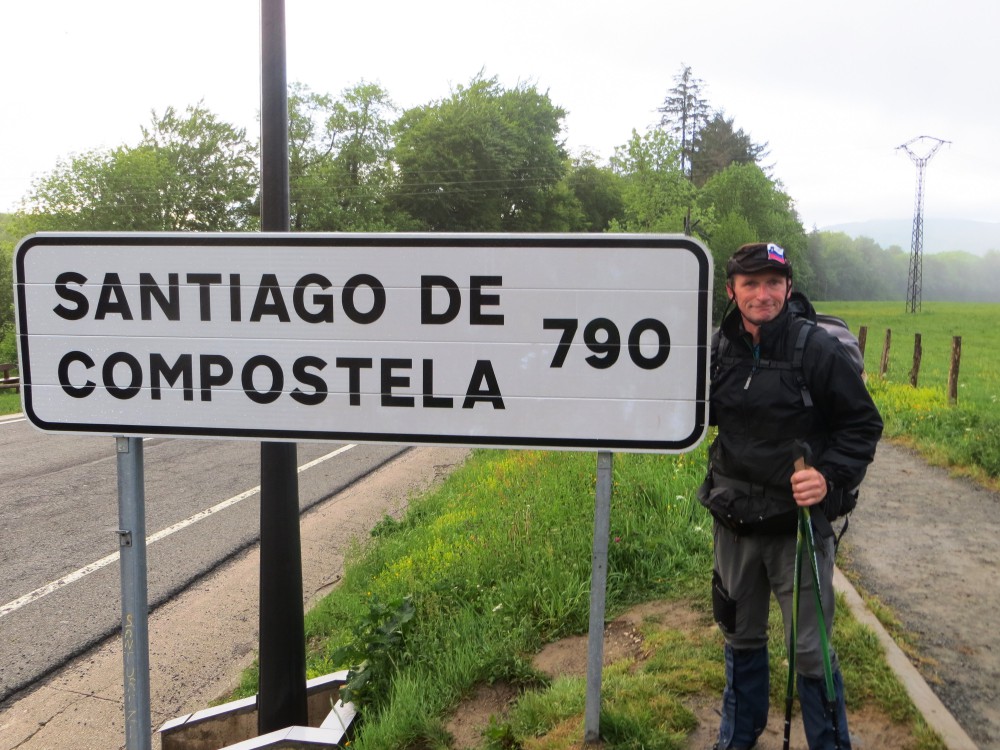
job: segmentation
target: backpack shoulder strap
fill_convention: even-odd
[[[798,369],[802,369],[803,355],[808,338],[815,329],[817,324],[813,321],[803,318],[798,318],[798,329],[793,350],[792,363],[793,368]]]
[[[803,366],[803,356],[807,341],[812,332],[816,330],[816,323],[806,318],[798,318],[791,363],[792,369],[796,371],[798,381],[804,405],[810,408],[814,405],[812,397],[805,380]]]

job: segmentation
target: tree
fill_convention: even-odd
[[[711,241],[709,245],[713,258],[714,273],[713,278],[713,294],[712,307],[714,320],[719,323],[728,304],[728,295],[725,287],[727,280],[726,270],[728,261],[735,249],[746,243],[757,241],[758,236],[745,217],[735,212],[728,212],[714,223],[711,233]]]
[[[186,116],[179,116],[172,106],[159,118],[154,111],[150,128],[142,128],[143,138],[136,147],[123,146],[107,151],[93,151],[58,162],[55,169],[35,182],[24,209],[41,217],[44,228],[74,230],[226,231],[251,228],[256,225],[257,149],[245,139],[245,131],[220,121],[200,104],[186,109]]]
[[[734,118],[727,118],[724,112],[720,111],[715,113],[695,135],[691,157],[690,177],[696,186],[702,187],[709,178],[732,164],[758,164],[767,154],[767,143],[757,144],[741,129],[734,129]]]
[[[690,176],[693,148],[698,133],[709,119],[710,109],[707,100],[702,98],[701,89],[703,82],[693,76],[690,66],[683,65],[680,73],[674,77],[675,85],[668,93],[662,105],[658,110],[662,115],[661,126],[676,137],[680,144],[679,155],[682,174]]]
[[[449,98],[405,111],[396,124],[396,143],[392,153],[399,173],[393,196],[395,204],[418,222],[422,228],[434,231],[537,231],[547,229],[554,198],[551,194],[566,171],[566,152],[558,137],[565,112],[532,86],[521,84],[511,90],[502,88],[496,78],[486,79],[480,74],[466,86],[458,86]]]
[[[257,222],[256,196],[259,166],[256,147],[246,140],[246,130],[223,122],[200,103],[186,108],[186,116],[182,117],[170,106],[159,119],[154,111],[151,128],[142,128],[144,138],[136,152],[153,163],[160,182],[146,187],[148,204],[164,230],[220,231],[246,229]]]
[[[652,129],[641,135],[634,131],[629,142],[617,148],[611,160],[612,169],[621,179],[621,192],[623,203],[622,219],[611,222],[614,231],[642,232],[681,232],[685,227],[690,210],[695,201],[695,189],[682,172],[678,158],[679,146],[664,130]]]
[[[5,363],[16,361],[17,353],[14,322],[13,282],[12,263],[13,248],[18,238],[15,217],[7,214],[0,214],[0,362]]]
[[[708,240],[714,256],[717,270],[716,288],[725,275],[718,276],[720,266],[723,270],[727,260],[740,244],[759,241],[775,242],[785,249],[793,263],[796,286],[809,293],[814,275],[806,253],[806,239],[804,230],[795,211],[790,197],[755,164],[733,164],[710,178],[699,193],[698,202],[702,210],[716,219],[708,232]],[[720,300],[717,295],[715,301],[717,314]]]
[[[314,93],[302,84],[292,84],[289,95],[289,159],[291,203],[291,225],[293,230],[314,231],[346,230],[365,231],[397,229],[398,220],[387,212],[386,197],[392,182],[392,171],[389,158],[392,146],[392,118],[396,111],[386,91],[377,85],[363,82],[344,90],[340,99],[334,100],[329,95]]]
[[[805,234],[796,212],[791,198],[755,164],[733,164],[710,178],[699,193],[699,202],[703,209],[713,207],[716,216],[722,217],[730,213],[735,213],[745,218],[756,235],[755,241],[773,241],[792,251],[794,257],[805,250]]]
[[[613,220],[621,221],[624,219],[623,178],[609,167],[598,166],[594,155],[585,154],[573,163],[566,179],[566,183],[580,205],[581,219],[581,230],[591,232],[601,232],[606,230]]]

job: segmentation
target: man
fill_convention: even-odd
[[[829,519],[835,518],[843,493],[859,485],[873,456],[884,425],[858,371],[833,335],[800,319],[814,311],[802,294],[792,293],[792,267],[782,248],[772,243],[742,245],[728,261],[726,290],[733,309],[723,320],[713,344],[710,422],[719,428],[711,448],[709,474],[698,495],[714,516],[713,613],[725,638],[726,681],[717,749],[752,749],[767,722],[769,684],[767,638],[769,598],[772,592],[780,605],[787,644],[790,648],[798,508],[809,508],[813,521],[822,606],[827,636],[832,632],[834,607],[832,582],[835,546]],[[843,684],[835,653],[830,650],[836,696],[835,706],[827,703],[819,626],[808,561],[803,560],[795,653],[798,692],[809,749],[850,748]],[[793,353],[803,326],[808,326],[799,368],[792,365]]]

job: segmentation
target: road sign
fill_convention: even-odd
[[[323,440],[629,451],[681,452],[696,446],[705,432],[712,271],[710,254],[695,240],[682,236],[642,235],[337,234],[38,234],[21,241],[14,260],[24,414],[45,431],[136,436],[166,435],[291,440]]]

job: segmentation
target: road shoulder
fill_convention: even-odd
[[[244,669],[252,663],[258,648],[258,590],[259,554],[256,546],[231,559],[149,615],[152,725],[154,730],[171,718],[204,708],[232,691]],[[124,746],[123,675],[120,638],[114,638],[71,662],[30,690],[15,697],[0,713],[0,750],[49,750],[62,747],[99,750]],[[304,598],[306,607],[331,589],[342,576],[344,556],[353,538],[364,539],[374,524],[388,514],[399,518],[409,499],[429,488],[463,461],[469,451],[453,448],[418,448],[408,451],[301,517]],[[154,735],[153,748],[159,747],[158,737]]]

